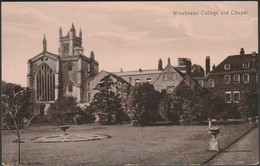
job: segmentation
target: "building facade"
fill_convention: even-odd
[[[35,101],[40,100],[40,104],[48,104],[53,102],[60,97],[65,96],[71,96],[76,97],[79,103],[83,103],[87,101],[87,90],[88,88],[87,79],[95,75],[99,72],[99,66],[98,61],[95,60],[95,56],[93,50],[90,54],[90,58],[84,55],[84,49],[82,46],[82,31],[79,32],[79,36],[76,35],[76,30],[73,24],[71,28],[67,35],[63,36],[61,27],[59,30],[59,45],[58,54],[51,53],[47,51],[47,41],[45,35],[43,41],[43,51],[39,54],[27,61],[28,63],[27,86],[35,91],[33,99],[31,99]]]
[[[257,92],[258,76],[258,54],[255,52],[249,54],[245,54],[244,50],[242,47],[239,55],[233,55],[229,56],[225,59],[217,66],[212,68],[214,69],[208,73],[205,78],[201,80],[203,82],[203,86],[213,92],[218,96],[222,98],[226,103],[234,104],[239,103],[242,98],[249,92],[253,90]]]
[[[89,104],[93,99],[95,95],[98,91],[94,89],[101,81],[104,77],[109,76],[115,84],[112,88],[112,91],[119,95],[123,105],[123,107],[126,103],[128,98],[129,92],[131,86],[132,85],[120,77],[112,73],[103,70],[94,76],[89,78],[87,81],[89,85],[87,90],[88,94],[87,103]]]

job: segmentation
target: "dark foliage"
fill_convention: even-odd
[[[67,123],[72,123],[73,121],[73,117],[78,114],[80,114],[82,111],[80,107],[78,106],[77,105],[76,98],[72,97],[61,97],[54,102],[56,103],[51,104],[49,110],[49,115],[50,119],[58,125],[61,125]]]
[[[129,107],[129,109],[128,114],[132,122],[133,122],[138,125],[145,125],[151,122],[158,120],[160,116],[159,115],[158,110],[159,96],[159,92],[155,91],[154,86],[148,83],[143,83],[133,87],[132,87],[128,103]]]
[[[94,98],[90,104],[91,109],[95,111],[95,113],[98,117],[101,124],[113,124],[120,123],[123,110],[122,108],[121,101],[119,94],[116,94],[113,89],[115,85],[115,84],[108,74],[108,76],[103,77],[100,82],[94,89],[99,91],[94,95]]]
[[[258,116],[258,92],[254,92],[252,91],[248,93],[240,102],[237,108],[240,113],[242,119],[247,120],[245,119],[251,118],[255,118],[253,117]]]
[[[163,90],[160,95],[162,97],[160,97],[161,99],[159,105],[159,112],[162,119],[167,121],[171,121],[175,124],[177,124],[178,123],[180,119],[179,118],[179,113],[182,112],[183,112],[182,109],[183,98],[177,96],[172,93],[171,94],[167,94],[165,90]]]

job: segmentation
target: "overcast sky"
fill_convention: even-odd
[[[184,57],[191,58],[193,64],[198,64],[205,68],[205,57],[210,55],[211,61],[211,67],[213,63],[217,65],[229,55],[234,55],[239,53],[242,46],[247,54],[254,51],[258,52],[258,25],[257,2],[238,2],[86,2],[69,2],[18,2],[20,3],[6,2],[2,3],[2,80],[9,82],[16,83],[26,86],[27,64],[27,60],[42,52],[42,41],[44,33],[47,39],[47,51],[58,54],[58,44],[59,28],[61,25],[64,36],[71,27],[73,21],[78,34],[80,27],[83,33],[83,45],[85,55],[89,57],[90,51],[95,51],[95,57],[99,62],[99,69],[113,72],[120,71],[120,67],[124,70],[153,69],[157,68],[159,58],[163,59],[163,67],[167,62],[169,56],[173,65],[177,65],[177,57]],[[173,11],[186,12],[198,12],[201,14],[195,15],[173,15]],[[248,12],[244,15],[231,15],[232,10],[237,12],[242,11]],[[218,15],[201,15],[206,12],[218,12]],[[220,15],[220,11],[229,11],[229,15]]]

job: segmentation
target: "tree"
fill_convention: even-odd
[[[145,125],[150,122],[158,120],[159,116],[158,112],[159,94],[159,92],[155,91],[154,86],[148,83],[143,83],[139,84],[134,87],[132,87],[128,103],[129,107],[129,109],[128,114],[132,122],[142,125]]]
[[[18,164],[20,164],[20,149],[21,137],[24,131],[30,124],[34,118],[36,116],[39,114],[39,110],[38,106],[39,100],[35,103],[30,102],[31,95],[34,94],[32,90],[28,88],[23,88],[19,85],[8,83],[2,81],[2,102],[1,100],[2,106],[2,123],[3,127],[4,127],[11,131],[17,136],[18,148]]]
[[[82,111],[81,109],[77,104],[76,98],[69,96],[63,96],[65,97],[61,97],[56,100],[55,103],[51,104],[50,103],[49,113],[50,119],[56,123],[57,125],[61,125],[65,123],[69,123],[73,122],[73,117],[76,115],[81,113]]]
[[[90,104],[91,109],[95,110],[95,112],[98,116],[99,118],[99,122],[103,124],[115,124],[120,122],[123,110],[122,108],[120,96],[114,92],[114,88],[115,84],[108,74],[107,76],[101,79],[100,83],[98,83],[94,89],[98,91],[94,96],[93,100]]]
[[[240,113],[242,119],[247,120],[245,119],[256,117],[254,116],[258,116],[258,92],[249,91],[251,92],[247,93],[245,97],[243,98],[242,99],[239,104],[237,108]]]
[[[177,96],[173,93],[167,94],[165,90],[163,90],[160,95],[161,97],[161,99],[159,105],[159,111],[160,115],[164,120],[171,121],[175,123],[178,123],[179,119],[179,113],[182,112],[183,112],[182,109],[183,98]]]
[[[197,124],[203,121],[203,120],[207,120],[208,118],[212,118],[219,114],[223,109],[224,102],[218,97],[211,93],[203,90],[196,86],[192,89],[190,87],[183,83],[182,83],[176,88],[176,92],[175,94],[183,100],[182,107],[182,112],[180,112],[180,118],[182,123],[185,124]]]

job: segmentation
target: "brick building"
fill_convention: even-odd
[[[257,92],[258,76],[258,54],[255,52],[249,54],[245,54],[244,50],[242,47],[239,55],[232,55],[223,60],[219,65],[215,67],[213,65],[213,70],[208,73],[205,78],[201,79],[200,82],[202,82],[203,86],[213,92],[218,96],[219,96],[227,103],[239,103],[241,99],[245,96],[246,93],[253,89]]]

